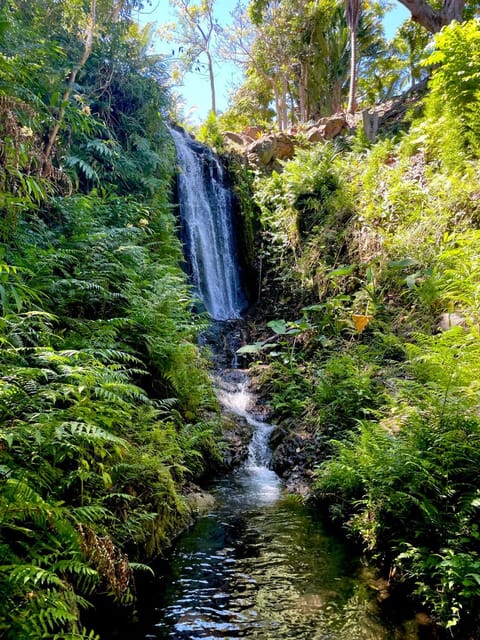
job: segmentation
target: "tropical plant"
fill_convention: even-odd
[[[98,593],[104,594],[122,606],[133,606],[135,560],[144,561],[159,554],[191,515],[181,495],[181,483],[198,477],[219,454],[217,413],[203,414],[206,407],[216,410],[216,402],[195,341],[199,323],[190,313],[190,291],[180,267],[181,249],[170,204],[173,151],[160,115],[167,102],[163,85],[164,69],[158,57],[148,55],[149,29],[141,30],[129,19],[134,2],[90,3],[88,16],[82,3],[44,1],[32,4],[18,0],[3,8],[0,32],[0,125],[3,135],[0,156],[3,243],[0,250],[0,542],[0,636],[7,638],[98,638],[83,626],[84,613]]]

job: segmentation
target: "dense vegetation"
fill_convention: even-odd
[[[256,318],[257,341],[241,350],[260,363],[263,388],[270,396],[275,418],[293,443],[291,460],[306,459],[315,472],[314,498],[381,563],[392,585],[407,579],[439,623],[460,638],[479,637],[480,553],[478,468],[480,463],[480,419],[478,401],[480,370],[479,244],[480,112],[480,26],[477,20],[462,24],[454,23],[440,32],[426,65],[434,65],[426,98],[412,109],[400,133],[369,144],[360,130],[355,137],[302,150],[276,174],[255,177],[254,190],[262,226],[263,287],[260,308],[271,317],[266,328],[262,317]]]
[[[233,32],[223,33],[219,52],[243,64],[246,80],[233,97],[231,109],[217,120],[212,114],[200,134],[222,148],[222,131],[253,123],[282,128],[300,125],[297,156],[269,177],[234,163],[245,222],[244,244],[249,263],[259,265],[260,305],[251,325],[257,341],[242,350],[261,363],[259,378],[288,441],[314,471],[314,497],[383,567],[391,583],[407,580],[438,622],[458,638],[479,636],[480,550],[478,469],[480,464],[479,368],[480,116],[480,29],[478,20],[452,24],[438,33],[425,65],[419,64],[430,35],[409,22],[390,44],[382,37],[382,7],[366,2],[356,22],[339,1],[295,2],[257,0],[240,12]],[[96,638],[96,631],[84,628],[84,613],[100,594],[128,607],[134,600],[134,574],[161,552],[191,515],[182,490],[220,458],[218,411],[204,362],[194,342],[204,321],[191,314],[191,292],[180,268],[181,256],[172,201],[174,154],[165,124],[170,103],[167,71],[161,58],[149,50],[151,28],[142,29],[130,18],[138,0],[8,0],[0,9],[0,208],[0,636],[6,640]],[[310,145],[302,138],[301,124],[346,105],[354,46],[359,56],[357,102],[364,105],[389,96],[431,72],[428,92],[395,133],[384,132],[374,145],[361,132],[328,144]],[[222,32],[212,19],[213,1],[208,1],[184,25],[184,33],[196,33],[201,15],[210,21],[212,39]],[[197,37],[185,68],[212,44]],[[448,21],[441,10],[431,10],[439,26]],[[176,8],[190,8],[189,0],[174,0]],[[429,6],[421,0],[408,0],[409,6]],[[465,2],[442,3],[462,10]]]
[[[190,314],[190,293],[179,264],[181,253],[171,204],[173,151],[161,114],[166,111],[165,71],[158,56],[148,56],[149,30],[142,31],[130,20],[128,3],[25,1],[4,3],[0,16],[0,303],[1,307],[0,334],[0,637],[13,640],[41,638],[95,638],[95,633],[82,627],[82,613],[96,595],[105,594],[127,606],[134,599],[134,570],[159,553],[190,517],[188,504],[181,494],[182,483],[201,476],[208,458],[218,456],[216,407],[206,370],[194,343],[200,322]]]

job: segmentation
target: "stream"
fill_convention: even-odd
[[[217,372],[214,378],[219,400],[225,410],[248,422],[254,431],[246,461],[226,477],[214,481],[207,489],[215,497],[215,506],[180,537],[167,559],[156,567],[156,579],[139,588],[135,620],[103,620],[102,638],[106,640],[181,640],[249,638],[259,640],[412,640],[429,637],[418,630],[415,620],[394,623],[382,616],[378,601],[380,590],[379,583],[358,554],[327,529],[320,517],[306,507],[298,496],[287,495],[280,479],[270,467],[269,437],[273,427],[263,420],[248,389],[248,375],[237,367],[236,352],[242,342],[240,328],[225,321],[241,318],[247,303],[239,260],[230,187],[222,164],[212,151],[177,127],[170,130],[177,151],[178,173],[178,200],[185,256],[193,289],[214,322],[201,339],[212,351]]]
[[[377,601],[373,575],[358,554],[327,530],[321,520],[305,507],[299,498],[285,493],[280,479],[269,467],[270,452],[268,440],[272,427],[252,412],[246,374],[238,370],[224,373],[217,381],[219,400],[226,409],[246,419],[255,428],[246,462],[227,477],[215,481],[209,489],[216,499],[216,506],[181,536],[169,557],[159,568],[157,578],[142,598],[136,622],[111,631],[109,638],[118,640],[213,639],[250,638],[260,640],[412,640],[429,636],[419,634],[415,620],[394,624],[382,618]]]

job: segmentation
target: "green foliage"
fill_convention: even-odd
[[[322,276],[335,265],[339,255],[332,253],[332,238],[337,232],[338,224],[348,215],[349,204],[335,162],[336,152],[333,146],[326,145],[310,150],[299,150],[295,158],[286,164],[282,173],[274,173],[270,178],[258,180],[255,186],[255,197],[260,210],[260,218],[264,231],[263,269],[273,279],[264,281],[266,288],[274,286],[279,299],[288,300],[299,287],[313,291],[321,286]]]
[[[453,126],[456,135],[460,137],[460,143],[471,149],[478,157],[480,133],[479,117],[480,111],[480,98],[478,87],[480,76],[480,24],[478,20],[471,20],[463,24],[453,23],[447,26],[435,39],[435,51],[426,59],[426,64],[435,66],[431,82],[431,90],[427,104],[427,114],[432,118],[440,119],[444,129]],[[440,131],[445,137],[443,142],[453,143],[453,132]],[[457,155],[462,157],[462,149],[459,145]],[[443,157],[448,163],[448,155],[444,151]]]
[[[245,82],[232,96],[232,106],[226,116],[236,130],[234,117],[238,117],[240,128],[250,120],[255,124],[271,123],[272,115],[276,117],[276,126],[282,130],[340,111],[345,105],[348,93],[350,42],[344,3],[330,0],[307,2],[280,0],[276,2],[250,2],[245,10],[237,10],[231,29],[227,29],[227,54],[244,67]],[[364,80],[363,87],[369,86],[368,97],[374,103],[395,86],[396,77],[385,87],[385,74],[378,71],[382,62],[384,71],[392,60],[391,51],[383,36],[382,21],[385,9],[380,3],[368,3],[362,7],[357,32],[359,61],[358,70]],[[396,66],[400,75],[404,64],[401,58]]]
[[[262,389],[270,396],[275,420],[279,420],[288,442],[299,443],[296,451],[300,464],[316,466],[315,498],[330,508],[330,513],[390,574],[407,583],[442,626],[458,639],[478,635],[479,570],[478,481],[480,423],[478,405],[480,369],[478,263],[479,225],[478,20],[447,26],[435,38],[430,86],[422,105],[408,116],[413,126],[398,138],[367,145],[358,139],[351,150],[334,153],[332,149],[299,152],[294,160],[284,165],[283,173],[257,179],[254,186],[264,228],[262,305],[269,315],[248,348],[261,364]],[[309,327],[289,335],[301,313]],[[412,47],[411,71],[412,78],[418,71],[418,56]]]
[[[350,355],[332,356],[323,367],[317,370],[314,390],[308,404],[308,411],[322,435],[337,437],[343,432],[353,428],[359,419],[372,415],[374,407],[380,404],[381,396],[380,387],[374,382],[375,368],[366,359],[362,361],[360,352],[353,357]]]
[[[470,571],[475,572],[474,560],[476,556],[477,534],[475,504],[477,493],[475,482],[480,431],[478,418],[464,418],[457,413],[444,413],[441,418],[425,411],[423,415],[412,415],[404,420],[401,429],[394,432],[387,430],[387,424],[365,422],[349,442],[337,442],[337,454],[331,461],[324,463],[318,472],[317,491],[331,503],[332,514],[348,519],[350,529],[362,538],[370,549],[387,556],[389,563],[399,566],[415,579],[418,592],[427,604],[433,605],[443,624],[450,626],[458,624],[460,615],[465,619],[474,618],[474,603],[478,596],[474,578],[468,587],[467,571],[459,568],[470,553]],[[456,562],[459,570],[453,569]]]
[[[82,616],[95,594],[106,594],[121,606],[132,606],[135,595],[132,559],[144,561],[160,554],[190,516],[180,491],[183,483],[200,477],[219,452],[219,427],[213,410],[217,407],[203,361],[194,342],[200,325],[190,313],[190,291],[180,267],[181,249],[170,204],[174,149],[160,115],[167,102],[162,61],[149,53],[149,29],[141,30],[129,18],[134,2],[123,3],[115,17],[107,3],[97,3],[97,21],[91,55],[78,73],[73,92],[65,98],[65,79],[81,58],[88,18],[83,3],[41,1],[37,3],[12,2],[2,9],[0,26],[0,204],[2,208],[0,260],[0,579],[0,636],[9,640],[37,638],[96,639],[95,632],[83,628]],[[45,143],[56,121],[60,125],[52,155],[47,156]]]
[[[207,144],[214,149],[215,152],[220,153],[224,150],[224,140],[220,130],[216,115],[213,111],[210,111],[204,124],[199,128],[197,136],[200,142]]]
[[[478,158],[480,133],[478,122],[479,107],[478,84],[480,66],[478,52],[478,43],[480,30],[478,20],[471,20],[462,24],[453,22],[435,36],[434,49],[425,62],[431,69],[430,91],[425,100],[425,117],[414,119],[414,127],[409,146],[424,153],[434,167],[445,167],[453,177],[458,179],[465,173],[471,171],[471,157]]]

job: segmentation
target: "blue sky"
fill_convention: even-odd
[[[183,98],[185,103],[184,113],[190,114],[189,119],[192,124],[196,124],[204,120],[208,114],[210,107],[210,93],[208,77],[204,74],[194,73],[188,73],[184,79],[183,86],[175,88]],[[227,108],[228,96],[231,90],[240,83],[241,77],[236,67],[228,62],[221,65],[217,64],[215,75],[217,98],[217,105],[220,112]],[[158,24],[174,21],[174,14],[169,6],[168,0],[152,0],[152,6],[137,14],[137,18],[140,23],[152,22]],[[397,1],[385,19],[385,31],[388,38],[392,37],[396,29],[409,15],[408,10]],[[216,17],[221,24],[226,24],[230,19],[230,13],[237,4],[237,0],[218,0],[216,7]],[[166,43],[157,39],[155,48],[169,56],[175,43]]]

